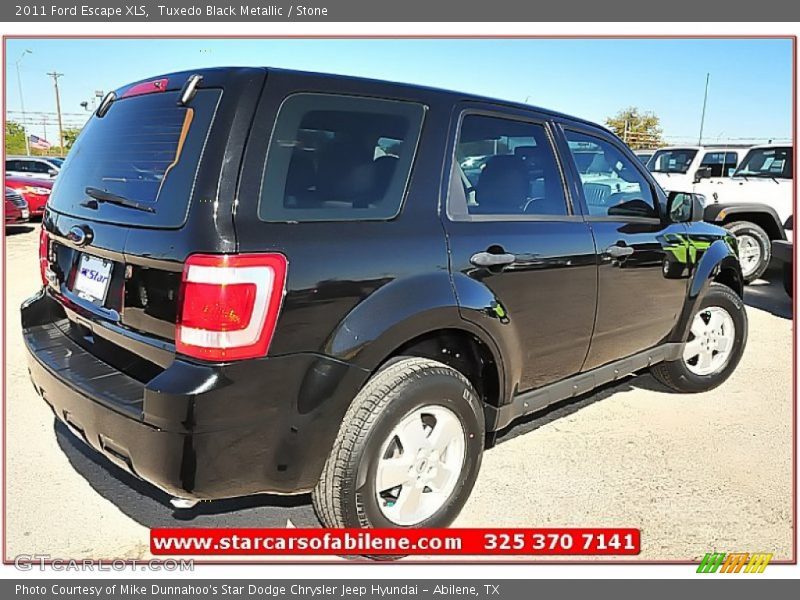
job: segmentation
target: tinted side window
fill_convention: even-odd
[[[43,174],[47,174],[52,168],[51,166],[43,162],[37,161],[30,161],[28,162],[31,172]]]
[[[654,218],[658,216],[651,187],[643,175],[621,150],[611,143],[599,138],[576,132],[567,130],[566,135],[569,147],[580,176],[589,213],[593,216],[630,217],[647,217]]]
[[[707,152],[703,157],[700,167],[708,167],[710,170],[711,177],[727,177],[731,175],[735,169],[738,161],[737,154],[733,152],[715,151],[713,152]]]
[[[6,170],[9,171],[24,172],[28,171],[25,161],[13,160],[6,160]]]
[[[543,125],[501,118],[467,114],[462,121],[456,150],[449,205],[450,215],[456,218],[462,215],[567,215],[567,208],[561,175],[547,134]],[[459,190],[458,179],[462,183]]]
[[[399,212],[414,158],[425,110],[423,105],[399,101],[320,94],[300,93],[288,97],[279,110],[267,154],[259,204],[259,217],[267,221],[301,221],[391,219]]]

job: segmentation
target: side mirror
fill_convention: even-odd
[[[703,179],[710,178],[712,174],[711,167],[701,167],[697,169],[695,174],[694,181],[696,183],[700,182]]]
[[[676,223],[699,222],[704,220],[705,205],[706,203],[704,195],[679,192],[671,192],[668,197],[668,210],[671,221]]]
[[[52,168],[48,170],[48,175],[51,177],[55,177],[58,175],[58,171],[55,169]]]

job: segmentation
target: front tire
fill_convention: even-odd
[[[746,283],[750,283],[760,277],[765,272],[769,265],[771,257],[771,241],[763,228],[753,223],[745,221],[738,221],[723,225],[729,232],[736,237],[739,251],[739,259],[743,278]]]
[[[345,417],[319,482],[312,495],[315,511],[324,526],[340,528],[407,527],[446,527],[456,518],[470,494],[481,464],[484,440],[484,420],[481,402],[469,381],[459,372],[441,363],[429,359],[406,357],[391,363],[373,376],[355,398]]]
[[[678,392],[693,393],[708,391],[722,384],[734,371],[740,360],[746,344],[748,329],[747,315],[742,300],[727,286],[717,283],[712,283],[693,318],[691,329],[682,357],[676,360],[662,363],[651,367],[651,372],[658,381]]]

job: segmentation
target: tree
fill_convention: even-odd
[[[72,127],[68,127],[63,130],[64,146],[65,146],[64,150],[69,151],[74,143],[80,132],[82,128]]]
[[[663,145],[662,132],[659,117],[651,112],[642,112],[636,107],[630,107],[620,111],[615,116],[606,118],[606,126],[610,129],[633,149],[657,147]]]
[[[13,121],[7,121],[5,128],[5,151],[6,155],[23,155],[26,153],[25,132],[22,125]]]

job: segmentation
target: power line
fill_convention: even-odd
[[[8,110],[5,112],[9,113],[20,114],[18,113],[27,114],[43,114],[55,116],[57,113],[54,111],[34,111],[26,110],[28,111],[14,110]],[[92,114],[86,110],[82,112],[62,112],[61,114],[65,116],[83,116],[87,118]]]

